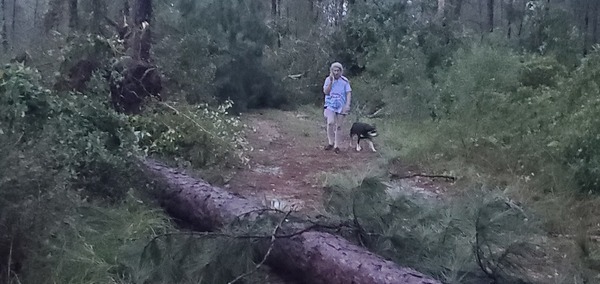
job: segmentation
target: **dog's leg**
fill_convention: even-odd
[[[358,136],[357,144],[356,147],[356,151],[361,151],[362,149],[360,145],[360,136]]]
[[[368,140],[369,145],[371,149],[373,152],[377,152],[375,148],[374,147],[373,142],[370,140]]]

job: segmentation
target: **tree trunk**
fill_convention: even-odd
[[[583,54],[584,56],[587,55],[588,51],[587,49],[589,44],[589,2],[587,2],[586,5],[585,13],[584,18],[584,23],[583,36],[584,40],[583,47]]]
[[[150,26],[152,14],[152,0],[134,0],[132,7],[132,24],[130,25],[132,29],[131,43],[129,45],[130,49],[129,54],[132,58],[146,62],[150,62],[151,34],[151,30]]]
[[[72,31],[77,29],[79,24],[78,11],[78,0],[69,0],[69,27]]]
[[[349,242],[341,237],[324,232],[312,231],[307,231],[298,235],[288,238],[278,238],[275,242],[267,262],[272,267],[283,270],[290,274],[300,278],[306,283],[325,283],[332,284],[363,283],[367,284],[390,283],[421,284],[441,284],[441,282],[430,278],[412,269],[401,267]],[[211,231],[216,230],[249,212],[255,212],[262,208],[256,202],[234,195],[174,169],[169,168],[159,163],[147,160],[142,162],[146,172],[149,176],[162,182],[165,187],[162,202],[167,211],[175,217],[191,223],[198,229]],[[266,248],[260,246],[256,248],[266,254]],[[248,218],[256,218],[258,213]]]
[[[48,10],[44,17],[44,28],[46,32],[54,29],[58,29],[61,20],[63,16],[63,12],[65,9],[64,5],[66,0],[50,0],[48,3]]]
[[[343,18],[344,12],[345,0],[338,0],[337,13],[337,18],[336,22],[339,26],[341,23]]]
[[[515,0],[508,0],[508,5],[506,9],[507,10],[506,14],[507,22],[507,38],[510,39],[511,39],[512,27],[512,21],[515,15],[513,1]]]
[[[443,22],[443,21],[445,14],[445,0],[438,0],[437,2],[437,6],[436,19],[439,23]]]
[[[39,6],[39,1],[41,0],[35,0],[34,11],[34,17],[33,21],[34,23],[34,27],[37,27]]]
[[[277,4],[276,2],[277,8],[277,16],[280,17],[281,17],[281,0],[277,0]]]
[[[274,19],[277,15],[277,0],[271,0],[271,13]]]
[[[116,21],[118,36],[125,41],[125,44],[127,57],[121,57],[117,63],[113,64],[114,71],[122,75],[113,78],[110,74],[109,81],[112,104],[117,111],[125,113],[140,113],[142,110],[142,104],[146,98],[153,97],[161,99],[160,92],[162,89],[161,75],[157,68],[153,65],[150,54],[151,44],[151,32],[152,4],[152,0],[133,0],[132,5],[125,0],[121,17],[124,19]]]
[[[488,0],[488,22],[489,32],[493,32],[494,28],[494,0]]]
[[[598,23],[598,19],[599,15],[598,14],[600,6],[600,2],[596,1],[595,2],[593,14],[592,31],[592,35],[591,44],[595,44],[597,43]]]
[[[7,30],[6,19],[6,11],[5,0],[1,0],[0,5],[1,3],[2,21],[2,29],[0,33],[1,40],[2,42],[2,46],[5,53],[8,51],[8,44],[7,33],[6,28]]]
[[[453,15],[454,19],[460,19],[462,9],[463,1],[464,0],[455,0],[454,7]]]
[[[16,22],[16,16],[17,8],[16,10],[17,5],[16,4],[16,0],[13,0],[13,4],[12,19],[11,27],[12,33],[12,37],[11,37],[13,44],[13,48],[14,46],[15,40],[13,40],[17,37],[15,36]]]

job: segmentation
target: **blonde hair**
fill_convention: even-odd
[[[330,67],[330,71],[333,71],[334,68],[338,68],[342,71],[340,72],[343,73],[344,69],[341,63],[337,62],[333,62],[335,63],[332,63]]]

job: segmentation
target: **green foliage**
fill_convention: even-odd
[[[231,100],[214,110],[205,105],[194,106],[174,103],[161,103],[149,112],[139,116],[131,117],[116,113],[107,102],[106,82],[99,76],[94,76],[89,84],[87,93],[56,93],[40,86],[40,77],[35,70],[18,65],[11,65],[2,70],[0,77],[0,166],[0,225],[3,229],[0,235],[0,258],[10,260],[12,270],[1,270],[0,279],[16,283],[15,274],[28,283],[146,283],[178,282],[182,279],[205,279],[206,283],[214,283],[247,270],[251,257],[239,258],[240,263],[233,266],[222,264],[238,255],[239,250],[223,255],[217,247],[224,245],[231,247],[233,243],[222,242],[199,245],[208,251],[191,254],[193,247],[183,247],[186,256],[167,258],[168,262],[158,260],[156,245],[151,245],[149,250],[144,248],[151,237],[172,230],[162,213],[149,210],[132,192],[151,190],[135,165],[135,159],[144,152],[174,157],[180,161],[200,167],[233,166],[248,162],[243,154],[247,144],[242,135],[240,120],[228,113],[232,105]],[[201,257],[205,262],[186,262],[182,261]],[[181,272],[185,270],[194,273],[193,277]],[[147,266],[147,258],[156,266]],[[195,264],[201,265],[195,270],[189,269]],[[155,270],[158,265],[168,268]],[[239,248],[247,245],[237,242]],[[11,275],[5,275],[4,271],[11,271]],[[232,270],[222,270],[223,265]]]
[[[442,113],[459,118],[482,117],[489,114],[494,115],[502,115],[496,111],[508,98],[509,92],[516,90],[518,83],[519,60],[517,56],[508,50],[483,46],[476,46],[468,50],[459,50],[453,59],[454,63],[446,72],[442,72],[438,80],[440,92],[437,104]]]
[[[392,42],[397,43],[401,41],[403,37],[410,32],[409,26],[413,22],[407,12],[407,4],[402,1],[355,1],[354,4],[350,5],[349,12],[352,16],[345,20],[341,30],[334,34],[332,43],[333,57],[344,64],[350,73],[357,74],[364,69],[368,62],[367,58],[371,52],[377,51],[380,43],[385,42]]]
[[[148,238],[171,229],[168,219],[162,212],[151,209],[136,197],[130,194],[121,202],[117,206],[103,207],[86,204],[74,203],[70,205],[69,214],[65,214],[60,222],[52,233],[44,238],[38,251],[32,252],[25,266],[25,283],[142,283],[131,281],[137,270],[129,266],[130,262],[142,255],[142,247]]]
[[[20,137],[14,141],[16,150],[29,150],[44,147],[39,153],[30,153],[45,158],[44,166],[59,171],[68,173],[71,181],[77,183],[77,187],[85,188],[87,195],[113,198],[117,199],[124,195],[123,191],[116,190],[111,187],[122,182],[110,171],[127,172],[128,160],[136,151],[136,138],[128,125],[126,117],[118,114],[110,109],[109,103],[102,101],[102,92],[85,95],[72,93],[59,95],[40,87],[35,70],[16,65],[5,68],[2,80],[2,111],[4,115],[0,123],[5,134],[9,140]]]
[[[536,56],[527,60],[524,65],[519,76],[519,81],[522,86],[535,88],[544,86],[549,87],[556,87],[559,80],[567,75],[565,66],[561,64],[552,56]]]
[[[84,94],[72,93],[58,94],[42,87],[39,75],[35,70],[18,65],[10,65],[3,68],[0,80],[0,123],[2,130],[0,137],[0,209],[0,227],[4,228],[0,240],[0,254],[3,259],[11,259],[13,273],[23,272],[26,276],[39,275],[40,279],[49,275],[36,270],[22,271],[31,268],[35,262],[45,258],[53,262],[55,254],[49,256],[39,252],[49,249],[49,240],[61,233],[63,223],[85,199],[103,204],[113,203],[123,199],[130,188],[138,186],[140,181],[132,167],[132,157],[137,154],[136,138],[125,116],[115,113],[105,100],[107,92],[101,87],[107,85],[99,78],[95,78],[91,84],[94,91]]]
[[[576,28],[572,25],[573,17],[564,9],[549,7],[552,6],[544,1],[536,0],[538,1],[529,1],[528,8],[524,20],[524,25],[527,27],[523,36],[522,34],[521,44],[531,52],[546,55],[554,55],[560,63],[571,69],[578,65],[581,51],[582,41],[582,36],[577,32]]]
[[[382,43],[377,51],[370,54],[366,65],[368,77],[366,86],[361,86],[364,92],[357,92],[368,100],[379,99],[387,107],[385,112],[389,115],[407,117],[414,119],[422,119],[427,117],[430,113],[435,98],[433,85],[427,75],[426,57],[416,46],[415,39],[407,37],[402,44],[395,44],[391,42]],[[363,98],[358,95],[359,101]]]
[[[1,77],[0,92],[2,92],[0,99],[0,113],[2,113],[0,121],[0,135],[14,135],[18,133],[32,132],[34,133],[40,130],[46,122],[48,117],[52,111],[52,102],[49,98],[51,91],[39,86],[40,76],[33,70],[20,65],[9,66],[2,69]]]
[[[243,134],[243,126],[238,118],[229,114],[233,101],[227,101],[214,110],[205,104],[193,105],[170,103],[157,104],[153,110],[130,118],[131,122],[140,141],[140,147],[147,153],[173,158],[177,161],[199,168],[215,167],[219,166],[230,167],[244,164],[248,162],[245,152],[248,146]]]
[[[128,265],[132,271],[131,283],[227,283],[247,271],[251,270],[254,266],[252,262],[253,253],[251,241],[198,235],[191,232],[187,234],[168,234],[145,243],[145,246],[138,246],[142,251],[141,255],[136,249],[135,256]]]
[[[331,212],[339,215],[360,228],[359,241],[376,252],[401,264],[435,276],[447,283],[481,283],[488,277],[504,283],[516,283],[520,280],[528,281],[530,276],[526,269],[544,260],[535,247],[541,243],[536,235],[540,233],[534,214],[526,211],[507,198],[485,189],[472,189],[465,193],[443,201],[422,196],[414,192],[409,183],[383,183],[373,177],[367,177],[354,189],[337,183],[329,184],[327,209]],[[545,267],[535,267],[536,271],[555,271],[552,265]]]
[[[215,98],[221,103],[229,99],[234,101],[233,111],[237,112],[244,111],[249,108],[278,107],[287,102],[286,94],[278,89],[272,71],[263,67],[263,49],[272,43],[274,35],[262,19],[265,10],[262,2],[218,1],[207,0],[205,1],[181,1],[177,10],[170,8],[157,17],[171,28],[161,41],[155,47],[161,69],[166,71],[170,87],[180,92],[191,103],[205,102],[212,103]]]
[[[600,91],[600,70],[599,66],[600,60],[600,52],[595,50],[584,62],[580,68],[574,72],[573,77],[564,84],[564,95],[559,101],[562,107],[559,111],[563,114],[560,121],[562,125],[561,145],[564,150],[564,160],[573,176],[575,181],[583,191],[597,193],[600,187],[600,149],[598,142],[600,138],[600,120],[597,116],[600,112],[600,101],[597,96]]]

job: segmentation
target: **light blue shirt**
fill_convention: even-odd
[[[346,77],[340,75],[340,79],[334,79],[334,81],[330,93],[325,95],[325,102],[324,107],[337,113],[342,113],[347,101],[347,94],[352,91],[349,81]],[[327,77],[325,81],[323,87],[323,91],[329,85],[330,77]]]

